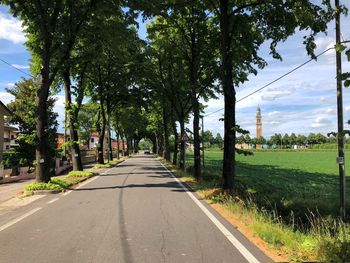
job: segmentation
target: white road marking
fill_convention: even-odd
[[[99,178],[101,176],[96,176],[92,178],[87,180],[81,184],[77,187],[74,189],[79,189],[89,183]]]
[[[174,179],[185,191],[189,196],[205,214],[215,225],[224,235],[242,255],[249,263],[260,263],[250,252],[238,239],[234,237],[232,233],[210,212],[189,190],[179,179],[175,177],[173,173],[170,171],[159,161],[161,165]]]
[[[15,219],[14,219],[2,226],[0,226],[0,232],[15,224],[24,219],[27,217],[28,217],[41,209],[42,209],[42,207],[38,207],[38,208],[33,209],[21,216]]]
[[[68,191],[64,193],[63,192],[63,196],[65,196],[71,193],[73,191],[71,190],[69,191]]]
[[[48,201],[47,204],[50,204],[56,202],[58,199],[59,201],[59,198],[55,198],[55,199]]]

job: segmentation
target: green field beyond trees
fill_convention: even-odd
[[[339,211],[338,165],[336,163],[336,157],[337,153],[334,151],[291,151],[287,152],[281,151],[255,151],[253,156],[245,156],[241,155],[237,156],[237,181],[239,194],[245,197],[252,197],[255,203],[261,207],[265,207],[269,209],[277,209],[279,214],[284,218],[288,218],[293,210],[294,218],[306,222],[306,215],[318,211],[322,216],[331,215],[337,216]],[[218,150],[206,150],[205,157],[204,180],[213,184],[220,185],[222,162],[222,151]],[[346,190],[350,193],[350,177],[349,162],[347,162],[346,169],[348,173]],[[192,153],[189,152],[187,156],[187,163],[188,169],[191,169],[193,157]],[[350,198],[347,198],[348,208],[350,210]]]

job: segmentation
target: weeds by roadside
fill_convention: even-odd
[[[36,182],[26,185],[24,188],[27,193],[25,194],[27,194],[34,191],[46,190],[63,191],[97,174],[92,172],[86,171],[71,171],[68,175],[64,176],[56,177],[52,177],[50,181],[47,183]]]
[[[163,163],[183,181],[195,190],[203,198],[210,202],[220,206],[226,214],[233,218],[236,222],[243,223],[254,236],[257,236],[267,244],[274,252],[273,254],[280,256],[290,262],[296,262],[315,261],[340,263],[341,262],[350,262],[350,227],[337,218],[331,217],[324,218],[321,215],[310,212],[306,217],[308,218],[308,227],[303,230],[297,227],[295,221],[295,215],[291,212],[288,222],[280,216],[276,209],[267,209],[256,204],[253,199],[246,196],[240,196],[238,192],[232,193],[226,193],[221,191],[220,184],[216,176],[212,178],[206,178],[198,182],[189,174],[180,170],[176,167],[162,160]]]

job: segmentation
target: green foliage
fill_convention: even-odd
[[[49,183],[47,184],[53,184],[58,186],[63,189],[66,189],[72,186],[73,184],[73,182],[64,177],[60,178],[56,177],[52,177]]]
[[[83,171],[85,172],[71,171],[67,176],[53,177],[51,179],[48,183],[41,183],[36,182],[26,185],[25,188],[26,191],[47,190],[63,190],[68,189],[82,181],[95,175],[93,172]]]
[[[26,191],[30,191],[45,190],[63,190],[63,186],[62,188],[59,184],[53,183],[46,183],[37,182],[29,184],[24,187]]]
[[[3,164],[5,169],[9,169],[11,168],[18,167],[20,163],[20,154],[18,152],[14,151],[6,151],[4,152],[3,153]]]
[[[19,165],[22,167],[29,166],[29,163],[27,159],[25,158],[21,158],[19,161]]]
[[[293,211],[296,221],[307,224],[308,220],[305,215],[312,211],[318,211],[322,216],[331,215],[338,216],[338,170],[335,160],[337,155],[336,151],[323,150],[321,151],[297,151],[293,150],[287,151],[267,151],[255,150],[253,156],[237,156],[237,186],[242,196],[252,196],[258,205],[267,209],[277,209],[281,216],[287,221],[291,211]],[[205,169],[203,172],[203,180],[215,180],[220,187],[221,168],[223,155],[222,151],[207,150],[205,154]],[[194,156],[188,152],[187,161],[187,166],[193,166],[192,158]],[[346,170],[350,169],[350,163],[346,163]],[[350,191],[350,185],[347,184],[347,191]],[[347,197],[347,203],[350,204],[350,197]]]
[[[348,235],[344,240],[336,238],[328,238],[320,241],[319,252],[319,256],[322,262],[337,263],[349,262],[350,256],[350,242],[349,233]]]
[[[110,163],[107,163],[103,164],[95,164],[94,168],[111,168],[113,165]]]
[[[38,142],[36,134],[36,103],[35,105],[36,94],[39,88],[39,83],[38,79],[28,79],[22,78],[20,82],[15,83],[14,87],[8,88],[5,90],[15,97],[14,101],[10,102],[7,106],[13,113],[9,120],[11,124],[15,124],[19,126],[19,130],[20,132],[16,140],[19,146],[16,150],[21,158],[26,158],[30,164],[35,160],[35,146]],[[54,156],[54,151],[56,147],[56,134],[58,125],[57,118],[58,114],[53,111],[55,100],[51,94],[47,102],[48,120],[48,125],[47,134],[50,144],[49,154]]]
[[[70,177],[87,177],[87,178],[91,177],[95,175],[95,173],[87,171],[73,171],[69,172],[67,176]]]

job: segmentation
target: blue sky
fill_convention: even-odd
[[[319,58],[317,62],[312,62],[283,79],[254,95],[242,101],[237,104],[237,116],[238,122],[242,127],[251,131],[251,136],[255,136],[255,112],[258,105],[262,108],[263,136],[268,137],[274,133],[298,133],[307,134],[311,132],[318,132],[325,133],[336,130],[336,102],[335,57],[334,51],[330,51]],[[267,45],[263,46],[260,52],[269,64],[266,68],[260,71],[257,76],[251,76],[248,82],[237,88],[237,100],[275,79],[309,59],[302,43],[302,33],[298,32],[284,43],[279,44],[278,48],[283,58],[282,62],[270,58],[268,54]],[[21,23],[6,12],[7,8],[0,5],[0,58],[25,72],[29,73],[28,68],[30,56],[24,45],[25,37],[21,30]],[[0,61],[0,98],[5,104],[13,99],[5,90],[26,75]],[[319,35],[316,40],[318,53],[334,45],[335,39],[334,21],[329,26],[328,35]],[[215,135],[218,131],[223,135],[223,123],[218,120],[222,117],[222,111],[205,118],[205,129],[210,129]],[[206,114],[216,111],[224,106],[222,97],[217,100],[211,100],[207,103]],[[55,109],[59,114],[59,123],[63,124],[64,99],[63,94],[58,94]],[[350,89],[344,89],[344,108],[345,120],[350,119]],[[345,40],[350,40],[350,17],[342,17],[342,35]],[[140,25],[139,34],[142,39],[146,37],[145,26],[139,18]],[[342,71],[350,71],[350,63],[344,59]]]

